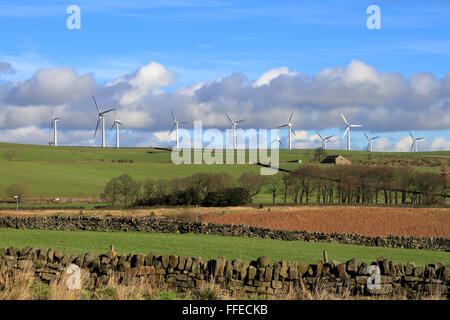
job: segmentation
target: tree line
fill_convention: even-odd
[[[351,203],[372,204],[376,203],[395,204],[411,204],[420,205],[443,204],[448,196],[449,179],[447,171],[443,168],[442,173],[426,172],[421,172],[411,167],[373,166],[355,164],[351,165],[327,167],[307,164],[288,174],[279,178],[274,177],[270,189],[275,200],[277,179],[280,179],[280,188],[283,193],[284,203],[289,195],[295,203],[308,203],[312,201],[319,203]]]
[[[185,178],[174,178],[170,180],[162,179],[147,179],[143,181],[135,181],[128,173],[112,179],[106,184],[103,194],[101,194],[101,198],[113,206],[119,204],[127,206],[130,205],[143,205],[147,206],[158,205],[193,205],[198,204],[204,206],[233,206],[242,205],[251,202],[251,199],[261,191],[264,185],[265,181],[264,177],[256,173],[244,173],[236,180],[230,175],[221,171],[220,173],[196,173]]]
[[[147,179],[143,181],[137,181],[127,174],[111,179],[106,185],[101,198],[112,205],[183,205],[222,206],[233,206],[251,203],[254,197],[261,193],[269,194],[273,203],[280,202],[288,203],[288,199],[295,203],[326,203],[371,204],[383,203],[388,204],[405,204],[424,205],[445,204],[445,200],[448,195],[449,180],[447,171],[443,170],[442,174],[431,172],[420,172],[411,167],[371,166],[357,164],[344,166],[326,166],[306,164],[288,173],[281,172],[272,176],[262,176],[258,173],[246,172],[236,179],[227,173],[195,173],[185,178],[161,179]]]

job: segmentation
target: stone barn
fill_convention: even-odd
[[[330,155],[332,156],[328,156],[322,161],[320,162],[323,164],[329,164],[346,165],[350,165],[351,163],[351,161],[347,159],[340,155]]]

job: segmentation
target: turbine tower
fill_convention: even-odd
[[[238,123],[245,121],[245,120],[232,121],[232,120],[227,113],[225,113],[227,117],[231,124],[231,127],[233,131],[233,149],[236,149],[237,147],[236,127]]]
[[[92,96],[93,100],[98,112],[98,119],[97,124],[94,135],[94,139],[96,136],[96,134],[100,121],[102,122],[102,146],[104,149],[105,145],[105,123],[104,118],[107,113],[116,110],[114,109],[110,109],[103,112],[101,112],[98,106],[94,97],[95,96]]]
[[[277,130],[277,134],[276,138],[269,144],[271,145],[275,142],[279,143],[278,144],[278,149],[281,143],[282,144],[283,144],[280,138],[279,137],[279,130]]]
[[[346,129],[342,137],[344,137],[347,133],[347,150],[351,151],[350,142],[350,128],[355,127],[362,127],[362,125],[353,125],[349,124],[349,123],[346,119],[342,113],[341,116],[342,118],[346,124]]]
[[[287,127],[288,127],[289,133],[289,150],[293,149],[292,148],[292,134],[293,132],[295,136],[296,135],[294,129],[292,128],[293,124],[291,121],[293,116],[293,113],[295,112],[292,112],[290,117],[287,123],[278,127],[278,128]]]
[[[124,126],[123,125],[120,120],[117,119],[116,114],[116,110],[114,110],[114,119],[115,119],[111,128],[111,131],[116,125],[116,148],[119,148],[119,125],[122,126]]]
[[[369,138],[365,132],[364,133],[365,137],[367,138],[368,142],[367,150],[370,152],[374,151],[373,150],[372,146],[373,144],[373,140],[374,140],[380,137],[381,136],[377,136],[375,137]]]
[[[52,117],[50,130],[53,126],[54,130],[54,140],[53,145],[56,146],[57,146],[57,122],[61,120],[61,118],[58,118],[54,116],[54,109],[52,106]]]
[[[178,134],[179,124],[188,124],[185,122],[181,122],[177,120],[176,119],[173,112],[171,110],[172,117],[174,122],[172,127],[169,133],[169,135],[170,135],[175,127],[176,131],[176,149],[180,148],[179,147],[179,136]]]
[[[411,132],[412,131],[409,131],[410,135],[413,140],[410,151],[412,151],[414,148],[414,152],[417,152],[417,141],[424,140],[424,138],[423,137],[419,138],[414,138]]]
[[[330,139],[334,137],[334,135],[326,137],[327,138],[323,138],[318,132],[316,132],[319,136],[322,142],[322,149],[325,150],[326,150],[326,142]]]

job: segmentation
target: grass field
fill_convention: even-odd
[[[73,231],[22,230],[8,229],[0,229],[0,247],[14,246],[20,248],[30,245],[36,247],[61,250],[67,253],[76,254],[91,252],[102,253],[106,252],[112,243],[118,252],[122,254],[137,253],[182,254],[193,257],[200,256],[205,259],[215,258],[220,255],[224,255],[229,259],[236,259],[253,260],[262,255],[269,257],[272,263],[283,260],[313,263],[323,259],[323,250],[327,250],[329,258],[343,262],[355,257],[362,261],[369,263],[380,257],[388,258],[398,263],[406,263],[410,261],[423,265],[429,263],[442,262],[446,264],[450,263],[450,252],[361,246],[330,243],[320,243],[297,241],[288,241],[207,235],[179,234],[132,232],[107,232]]]
[[[236,177],[247,171],[259,172],[260,168],[255,165],[248,164],[222,165],[176,165],[171,162],[171,152],[153,148],[122,148],[70,147],[56,147],[37,145],[27,145],[0,143],[0,181],[2,186],[7,186],[15,182],[24,182],[28,184],[31,197],[40,197],[47,198],[51,197],[96,198],[103,189],[107,181],[114,177],[127,172],[136,179],[142,180],[147,178],[158,179],[170,179],[176,177],[184,177],[197,172],[226,172]],[[392,161],[395,165],[402,161],[414,159],[429,166],[424,166],[421,170],[439,171],[437,164],[443,161],[450,161],[450,151],[439,151],[435,152],[401,153],[372,152],[372,162]],[[309,162],[315,150],[290,150],[280,149],[280,168],[294,169],[300,165],[287,162],[300,159],[304,162]],[[367,162],[368,152],[362,151],[326,150],[330,154],[341,154],[356,163]],[[269,202],[270,197],[263,194],[257,198],[255,202]]]

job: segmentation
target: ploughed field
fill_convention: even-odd
[[[371,236],[385,236],[389,235],[427,237],[441,237],[450,238],[450,208],[369,207],[335,206],[272,206],[261,209],[250,207],[199,208],[199,221],[223,224],[241,224],[266,228],[285,230],[306,230],[312,232],[361,234]],[[168,207],[160,208],[137,209],[133,210],[113,209],[82,210],[81,213],[86,216],[139,217],[165,218],[188,221],[195,221],[195,207]],[[55,208],[51,210],[19,210],[19,216],[23,217],[56,215],[65,216],[79,215],[81,210],[68,210]],[[16,216],[15,209],[0,211],[0,215]]]
[[[223,224],[243,224],[251,226],[284,230],[306,230],[312,232],[337,233],[346,233],[361,234],[371,236],[384,236],[391,235],[425,237],[441,237],[450,238],[450,208],[423,208],[343,207],[331,206],[333,207],[273,207],[256,210],[234,211],[227,212],[225,209],[222,214],[212,213],[200,214],[201,221]]]

